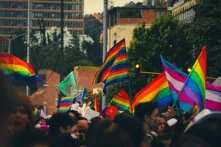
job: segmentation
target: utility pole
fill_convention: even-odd
[[[27,63],[30,63],[30,7],[31,5],[30,0],[28,0],[28,7],[27,11],[28,15],[27,22]],[[30,87],[26,86],[26,94],[28,97],[29,93],[29,88]]]
[[[108,4],[108,0],[103,0],[104,7],[103,16],[103,61],[105,60],[107,49],[107,12]],[[106,97],[107,96],[103,95],[102,100],[102,110],[105,108],[106,104]],[[104,85],[103,86],[104,88]]]
[[[63,70],[62,66],[63,68],[62,64],[64,60],[64,0],[61,0],[61,19],[60,26],[61,32],[60,30],[61,35],[60,33],[61,37],[61,41],[60,44],[61,42],[60,46],[61,50],[60,59],[60,65],[59,63],[60,69],[60,77],[63,78],[64,74],[62,68]]]

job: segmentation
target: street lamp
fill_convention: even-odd
[[[20,37],[24,35],[26,35],[26,33],[25,33],[18,35],[13,38],[8,38],[8,54],[12,53],[11,52],[11,41]]]

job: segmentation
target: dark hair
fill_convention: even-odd
[[[104,135],[101,144],[101,146],[110,147],[139,147],[141,144],[143,140],[144,136],[144,130],[142,122],[137,118],[136,117],[122,114],[115,116],[114,122],[109,128],[105,134]]]
[[[185,134],[194,136],[198,137],[206,142],[210,147],[214,147],[221,146],[221,142],[219,140],[221,137],[221,113],[212,113],[204,117],[191,127],[189,128]]]
[[[58,135],[53,141],[52,139],[52,147],[80,147],[80,145],[77,139],[73,139],[70,134],[62,134]]]
[[[144,121],[144,117],[145,115],[150,116],[157,107],[156,103],[152,102],[144,102],[146,103],[141,103],[136,106],[135,109],[135,113],[134,113],[136,117],[143,121]]]
[[[112,123],[112,120],[108,118],[101,118],[97,117],[92,119],[87,133],[87,143],[86,141],[87,147],[96,147],[100,146],[100,143],[101,139],[105,132]]]
[[[78,111],[72,110],[68,110],[67,113],[68,115],[70,113],[74,115],[76,120],[77,120],[81,117],[80,113],[76,112]]]
[[[74,119],[72,117],[65,113],[55,113],[50,119],[48,122],[49,124],[49,135],[54,136],[58,136],[56,135],[60,134],[60,127],[62,127],[66,129],[69,126],[71,126],[75,124],[76,123]]]
[[[44,144],[50,146],[50,142],[48,137],[47,136],[43,131],[39,130],[27,130],[17,133],[13,136],[12,137],[10,141],[10,146],[13,147],[28,147],[32,145],[39,144]]]
[[[182,136],[178,142],[174,147],[209,147],[207,143],[203,140],[198,137],[195,136],[185,135],[183,136]]]

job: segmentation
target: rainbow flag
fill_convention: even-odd
[[[126,49],[125,40],[122,40],[122,44],[124,44],[120,49],[117,55],[111,68],[111,70],[105,82],[105,87],[119,82],[123,82],[128,81],[129,77],[128,76],[129,71],[128,68],[127,58]]]
[[[96,112],[100,112],[100,108],[98,98],[98,97],[95,93],[94,98],[94,109]]]
[[[131,112],[131,101],[128,95],[124,89],[120,90],[117,94],[115,94],[112,100],[111,101],[110,105],[115,106],[117,106],[119,110],[127,111]]]
[[[9,79],[16,82],[20,82],[25,83],[32,82],[37,79],[36,76],[34,68],[28,63],[18,58],[17,57],[10,54],[2,53],[0,53],[0,71],[2,71],[8,78]]]
[[[59,111],[62,112],[67,112],[70,108],[76,98],[76,96],[69,96],[61,98],[60,102],[59,103]]]
[[[162,73],[159,75],[142,89],[136,94],[133,100],[132,104],[132,108],[134,111],[135,106],[140,103],[144,102],[148,102],[153,101],[157,102],[158,106],[160,109],[166,106],[172,102],[173,100],[170,89],[169,88],[168,82],[166,78],[165,73]]]
[[[93,83],[95,84],[101,82],[105,82],[105,81],[107,78],[110,72],[115,59],[119,51],[122,47],[125,47],[125,41],[124,39],[122,40],[111,48],[108,52],[107,51],[106,57],[103,63],[95,75],[95,77]]]
[[[206,81],[205,76],[206,78],[206,63],[207,59],[206,54],[206,46],[204,46],[194,65],[190,73],[179,94],[179,99],[180,101],[188,104],[193,106],[194,105],[198,105],[201,110],[204,108],[205,100],[205,95]]]

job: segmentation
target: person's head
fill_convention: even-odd
[[[27,96],[22,95],[18,95],[17,99],[18,98],[19,99],[13,108],[11,114],[10,113],[9,118],[10,124],[9,122],[8,127],[12,134],[23,130],[29,128],[27,127],[31,127],[31,124],[33,119],[32,115],[33,111],[33,106]]]
[[[23,131],[22,131],[18,133],[16,133],[11,137],[10,144],[11,147],[50,147],[50,143],[49,139],[45,133],[43,131],[39,130],[25,130]]]
[[[144,122],[146,122],[149,126],[150,129],[158,130],[158,126],[162,123],[165,123],[165,119],[161,117],[160,118],[160,113],[158,108],[157,107],[156,103],[152,102],[144,102],[146,103],[141,103],[136,106],[135,109],[135,116],[137,117]]]
[[[82,116],[76,111],[74,110],[68,110],[67,113],[68,115],[77,120]]]
[[[76,123],[74,119],[72,117],[65,113],[55,113],[50,119],[48,123],[49,123],[49,135],[54,136],[56,136],[60,134],[64,134],[66,133],[70,134],[72,131],[72,126]]]
[[[144,135],[144,131],[142,122],[137,118],[133,116],[123,115],[123,114],[121,115],[117,115],[114,120],[114,121],[107,130],[102,139],[101,146],[110,147],[139,147],[141,144],[143,140]]]
[[[221,142],[219,141],[218,141],[221,137],[221,113],[212,113],[205,116],[196,122],[194,122],[194,123],[191,127],[186,130],[185,134],[188,135],[195,136],[199,138],[204,141],[211,147],[221,146]]]
[[[101,139],[105,132],[109,127],[112,123],[112,120],[108,118],[101,118],[97,117],[92,119],[87,133],[87,147],[99,147],[100,145],[100,143]]]
[[[73,125],[71,129],[72,131],[71,132],[71,136],[76,139],[78,139],[80,136],[80,132],[77,124],[76,124],[74,125]]]

